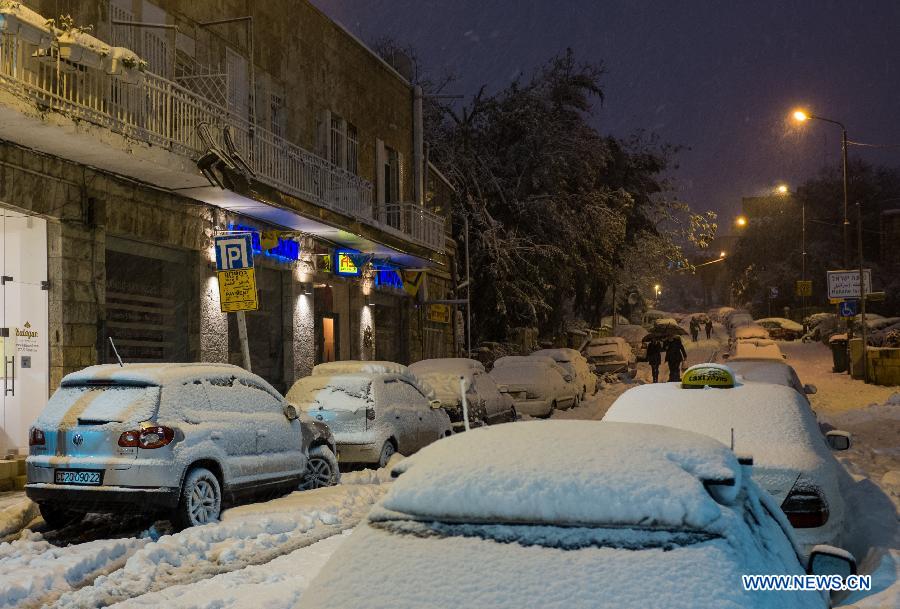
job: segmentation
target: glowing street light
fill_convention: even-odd
[[[738,227],[745,227],[747,224],[747,219],[745,216],[741,215],[736,218],[735,222]]]
[[[721,251],[720,254],[720,258],[725,258],[727,253],[725,251]]]
[[[789,189],[787,185],[783,184],[779,184],[776,188],[775,190],[777,194],[782,195],[786,195],[789,193]]]
[[[793,118],[798,122],[804,122],[810,118],[810,117],[805,111],[801,110],[796,110],[793,114]]]
[[[654,289],[656,298],[658,299],[661,293],[661,287],[659,284],[655,284],[657,285],[654,285]]]

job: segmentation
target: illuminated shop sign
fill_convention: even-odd
[[[361,276],[361,270],[354,261],[354,257],[359,255],[358,252],[347,250],[335,250],[334,254],[333,269],[334,274],[344,276]]]
[[[403,281],[398,268],[390,265],[382,265],[375,268],[374,285],[381,288],[390,288],[399,290],[403,290]]]
[[[255,254],[287,261],[296,261],[300,259],[300,247],[298,242],[291,239],[284,239],[279,236],[279,231],[264,231],[252,226],[240,224],[230,224],[228,230],[238,232],[247,232],[251,234],[252,250]]]

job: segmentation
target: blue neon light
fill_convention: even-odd
[[[263,250],[261,246],[259,229],[251,226],[239,224],[230,224],[228,230],[240,232],[249,232],[251,236],[252,251],[256,254],[267,257],[290,261],[295,261],[300,259],[300,246],[296,241],[288,239],[278,239],[278,244],[275,248],[268,250]]]
[[[375,270],[374,283],[376,287],[383,287],[403,290],[403,281],[398,270],[395,268],[376,268]]]

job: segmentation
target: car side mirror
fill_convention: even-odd
[[[284,415],[289,421],[293,421],[299,418],[298,410],[294,405],[290,404],[284,404],[283,411]]]
[[[441,407],[441,401],[436,399],[434,400],[430,400],[429,404],[432,409],[442,408]]]
[[[811,550],[807,568],[807,573],[813,575],[838,575],[845,579],[850,575],[857,575],[857,564],[853,555],[843,549],[828,545],[822,545],[817,545]]]
[[[831,430],[826,433],[826,441],[831,449],[835,451],[843,451],[848,450],[851,446],[851,434],[848,432],[840,430]]]
[[[817,388],[815,385],[811,384],[806,384],[803,386],[803,390],[806,395],[813,395],[817,393]]]

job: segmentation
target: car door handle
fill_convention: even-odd
[[[217,431],[214,431],[210,433],[210,439],[213,440],[220,440],[221,438],[221,433]]]

